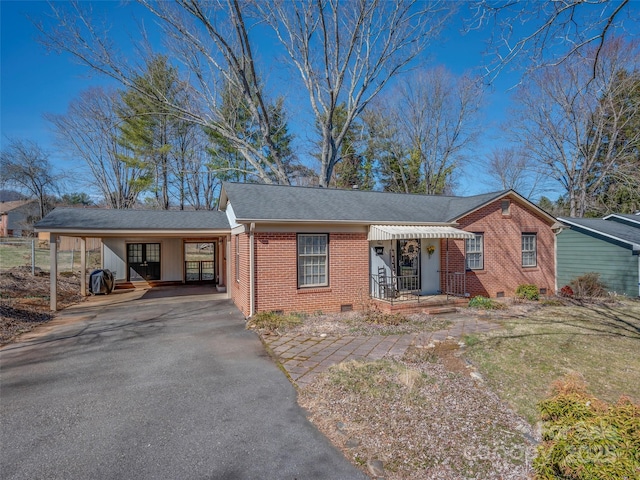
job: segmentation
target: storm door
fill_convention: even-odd
[[[161,276],[160,263],[160,243],[132,243],[127,245],[128,281],[160,280]]]
[[[185,268],[184,273],[186,282],[207,282],[214,283],[216,279],[215,268],[216,242],[184,242],[184,258]]]
[[[421,248],[419,239],[403,239],[398,241],[398,289],[401,291],[419,291],[421,287],[420,262],[420,254]]]

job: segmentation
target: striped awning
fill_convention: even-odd
[[[423,226],[401,225],[371,225],[369,229],[368,240],[373,241],[404,239],[424,239],[449,238],[458,239],[473,238],[474,234],[453,227],[445,226]]]

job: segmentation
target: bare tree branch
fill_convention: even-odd
[[[633,25],[640,21],[640,11],[628,0],[544,0],[533,2],[518,2],[510,0],[476,0],[471,5],[473,16],[468,25],[468,29],[490,29],[492,33],[491,46],[494,60],[486,66],[486,75],[492,82],[506,66],[523,66],[526,72],[530,73],[538,67],[560,65],[572,56],[582,55],[588,50],[592,63],[592,76],[584,80],[588,81],[595,78],[597,65],[600,60],[600,53],[614,33],[622,34],[627,25]]]

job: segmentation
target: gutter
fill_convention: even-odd
[[[435,222],[424,222],[404,221],[400,222],[396,221],[383,221],[345,220],[324,220],[302,219],[262,219],[240,218],[236,218],[236,222],[244,224],[249,223],[278,224],[282,223],[286,224],[290,223],[299,224],[341,224],[364,225],[385,225],[408,226],[455,226],[459,224],[455,221]]]
[[[249,291],[250,298],[249,313],[249,317],[253,316],[255,312],[255,259],[254,236],[255,224],[253,221],[250,225],[249,246]]]

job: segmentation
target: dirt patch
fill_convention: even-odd
[[[39,325],[49,322],[54,316],[50,311],[50,278],[48,272],[37,272],[32,276],[30,267],[17,267],[0,273],[0,345],[10,343],[16,339],[19,335],[32,330]],[[66,275],[58,277],[58,308],[63,308],[83,300],[80,294],[80,278],[76,275]]]
[[[462,370],[464,362],[454,355],[457,346],[444,344],[438,348],[410,350],[402,361],[387,359],[374,362],[346,362],[333,367],[300,392],[299,403],[310,412],[310,420],[341,449],[349,459],[371,474],[371,466],[383,464],[385,479],[529,478],[536,440],[532,428],[479,382],[466,375],[450,371],[445,362]]]
[[[406,315],[390,314],[386,315],[377,313],[373,316],[368,312],[346,312],[344,313],[309,315],[303,316],[300,324],[286,330],[286,333],[307,336],[332,335],[339,336],[343,335],[348,336],[397,335],[412,333],[435,331],[445,329],[451,324],[450,320],[440,318],[421,313]]]

